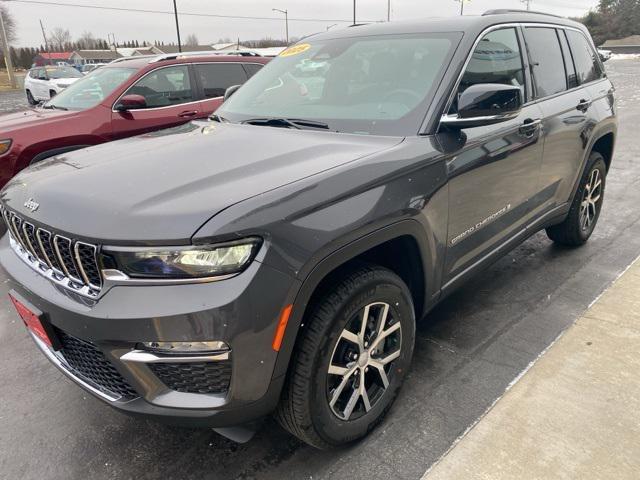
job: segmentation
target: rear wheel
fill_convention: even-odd
[[[569,246],[578,246],[584,244],[592,234],[599,217],[604,197],[606,174],[606,165],[601,154],[597,152],[592,152],[589,157],[588,162],[566,219],[561,223],[546,229],[547,236],[556,243]]]
[[[286,430],[316,448],[326,448],[354,441],[364,436],[380,422],[395,399],[411,361],[415,336],[415,316],[410,292],[402,280],[392,272],[381,267],[364,265],[345,276],[319,299],[304,320],[305,330],[293,356],[291,370],[276,417]]]
[[[26,93],[28,104],[33,106],[38,104],[36,103],[38,103],[34,98],[30,90],[26,90]]]

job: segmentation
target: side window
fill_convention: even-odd
[[[561,92],[567,89],[567,79],[562,52],[556,30],[552,28],[529,27],[525,29],[525,37],[530,57],[534,81],[536,88],[536,98],[540,98]]]
[[[560,41],[562,52],[564,58],[567,75],[567,82],[568,88],[573,88],[578,86],[578,82],[572,55],[567,42],[566,36],[564,30],[558,30],[558,34]]]
[[[184,65],[163,68],[153,71],[142,78],[125,93],[142,95],[145,99],[147,104],[147,108],[161,107],[175,105],[188,102],[194,99],[189,73],[188,66]]]
[[[524,101],[525,97],[525,77],[520,46],[515,28],[504,28],[487,33],[478,43],[463,75],[458,90],[458,95],[472,85],[484,83],[497,83],[521,87]],[[453,105],[450,113],[454,113],[457,109],[457,100]]]
[[[574,30],[566,30],[567,38],[572,52],[579,83],[581,84],[596,80],[604,75],[597,59],[596,54],[589,44],[587,40],[583,34]]]
[[[243,64],[249,78],[250,78],[258,72],[263,66],[262,64],[248,63],[250,64]]]
[[[220,63],[211,63],[195,65],[196,72],[204,91],[205,98],[214,98],[223,96],[228,87],[235,85],[243,84],[247,79],[247,74],[240,63]]]

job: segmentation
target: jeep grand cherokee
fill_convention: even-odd
[[[12,279],[11,297],[37,346],[67,376],[100,399],[124,411],[193,425],[210,426],[234,438],[247,437],[255,420],[273,412],[286,430],[320,449],[359,439],[379,423],[393,402],[411,362],[417,320],[466,279],[542,228],[555,243],[577,246],[587,241],[598,221],[616,133],[613,90],[586,29],[576,22],[539,14],[495,10],[482,16],[371,25],[318,34],[288,49],[230,97],[212,119],[59,156],[29,168],[13,179],[1,193],[2,213],[10,231],[1,242],[0,261]]]

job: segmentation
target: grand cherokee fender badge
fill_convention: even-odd
[[[32,212],[35,212],[39,207],[39,203],[36,202],[32,199],[34,198],[30,198],[24,203],[24,207],[25,207]]]
[[[492,222],[506,213],[511,209],[511,204],[506,205],[506,206],[474,225],[455,237],[450,242],[452,246],[454,245],[471,234],[479,230],[488,224]]]

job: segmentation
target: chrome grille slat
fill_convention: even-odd
[[[98,246],[93,244],[75,240],[51,232],[43,228],[39,228],[13,212],[0,205],[0,214],[7,226],[10,236],[10,243],[16,254],[37,271],[55,283],[61,285],[82,295],[96,299],[102,286],[102,275],[98,262]]]

